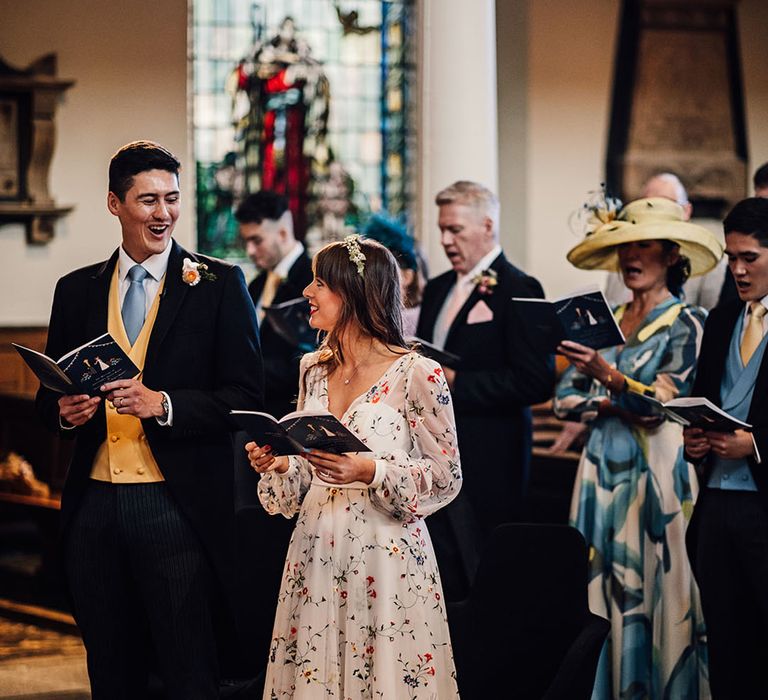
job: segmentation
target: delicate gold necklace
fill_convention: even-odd
[[[360,364],[354,366],[353,370],[349,377],[345,379],[342,373],[342,380],[344,385],[349,385],[352,379],[353,379],[357,372],[359,368]]]

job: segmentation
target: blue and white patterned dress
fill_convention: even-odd
[[[262,475],[258,494],[267,512],[289,516],[299,513],[286,560],[273,633],[264,694],[265,699],[448,699],[458,697],[454,663],[439,575],[424,517],[450,502],[461,488],[461,475],[451,397],[439,364],[411,352],[396,360],[369,391],[352,402],[341,421],[370,447],[384,478],[368,486],[360,482],[339,486],[324,483],[305,459],[291,456],[289,470],[283,475],[272,472]],[[313,352],[302,359],[299,409],[328,411],[327,373]]]
[[[589,437],[579,464],[571,507],[571,523],[583,533],[589,546],[589,608],[611,621],[611,631],[600,661],[593,699],[623,698],[709,698],[705,635],[698,594],[685,549],[685,532],[698,491],[694,468],[683,459],[682,427],[667,420],[654,429],[641,428],[615,416],[597,416],[597,405],[609,396],[603,386],[571,367],[565,372],[556,390],[555,409],[558,417],[590,423]],[[630,390],[610,399],[633,414],[649,415],[649,405],[632,392],[650,392],[664,402],[676,395],[687,395],[691,389],[706,312],[670,297],[652,310],[623,347],[606,349],[601,355],[628,378]],[[621,306],[614,312],[619,321],[627,307]]]

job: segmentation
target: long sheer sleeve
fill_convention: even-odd
[[[262,473],[258,487],[258,495],[264,509],[271,515],[281,514],[287,518],[293,517],[299,510],[312,481],[312,474],[310,465],[304,458],[292,455],[289,459],[289,468],[283,475],[275,471]],[[310,380],[309,371],[315,365],[316,353],[310,353],[303,356],[300,363],[300,377],[297,410],[303,410],[307,391],[307,385]]]
[[[396,519],[410,522],[428,515],[449,503],[460,491],[462,480],[452,400],[442,369],[437,363],[419,356],[410,368],[405,382],[403,411],[409,427],[412,447],[409,452],[401,449],[376,453],[376,476],[369,488],[373,505]]]

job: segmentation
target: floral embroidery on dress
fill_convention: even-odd
[[[265,697],[276,699],[353,698],[458,698],[458,693],[442,589],[429,534],[423,518],[454,499],[462,483],[452,404],[442,369],[432,361],[411,352],[396,360],[368,392],[354,400],[341,421],[370,447],[383,475],[380,485],[357,483],[331,487],[315,477],[307,460],[291,457],[289,471],[282,475],[272,472],[261,475],[259,497],[269,513],[298,518],[287,556],[269,658]],[[313,353],[302,360],[299,409],[328,410],[326,372]]]

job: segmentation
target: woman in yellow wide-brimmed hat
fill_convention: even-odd
[[[707,229],[683,220],[683,207],[665,198],[653,198],[631,201],[614,219],[597,210],[597,225],[568,254],[568,260],[581,269],[619,270],[633,300],[613,311],[626,339],[626,344],[599,352],[567,340],[557,349],[572,363],[556,389],[555,410],[559,417],[589,423],[590,433],[579,464],[571,506],[571,523],[583,533],[590,548],[589,598],[591,610],[611,620],[611,629],[598,670],[593,698],[642,697],[709,697],[706,670],[706,646],[698,596],[685,551],[684,534],[698,490],[694,468],[682,459],[682,426],[663,420],[640,394],[665,401],[690,392],[706,311],[683,302],[681,287],[690,275],[701,275],[716,265],[722,255],[722,246]]]

